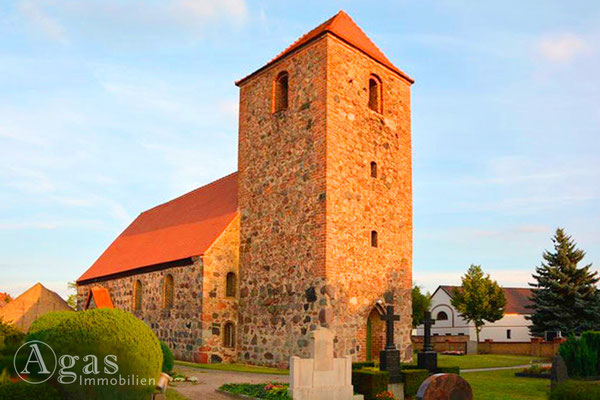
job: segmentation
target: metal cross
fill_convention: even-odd
[[[380,319],[386,322],[386,349],[396,349],[394,342],[394,322],[400,320],[400,315],[394,315],[394,305],[388,305],[386,309],[386,314],[380,317]]]
[[[420,322],[425,325],[424,326],[424,351],[431,351],[433,350],[433,346],[431,344],[431,326],[435,324],[435,320],[431,318],[431,314],[429,311],[425,312],[425,317],[423,321]]]

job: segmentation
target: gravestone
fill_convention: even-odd
[[[420,386],[416,396],[416,400],[473,400],[473,395],[472,390],[468,382],[460,376],[455,374],[436,374],[427,378]]]
[[[395,398],[399,400],[404,398],[404,385],[402,381],[400,359],[400,352],[396,347],[394,341],[394,322],[400,320],[400,316],[394,314],[393,295],[391,292],[386,300],[391,304],[386,307],[386,314],[381,316],[381,320],[386,321],[386,345],[384,350],[380,351],[380,370],[389,372],[390,381],[388,389],[393,393]]]
[[[334,352],[333,348],[334,334],[328,329],[320,327],[315,330],[311,340],[312,358],[304,359],[294,356],[290,360],[290,381],[289,394],[295,400],[362,400],[363,395],[354,395],[352,383],[352,357],[334,358]]]
[[[420,323],[424,323],[424,346],[423,350],[418,353],[418,358],[417,363],[420,368],[426,369],[433,373],[437,370],[437,353],[433,351],[433,347],[431,343],[431,326],[435,324],[435,320],[431,318],[431,314],[428,310],[425,314],[425,319]]]
[[[564,360],[561,355],[557,355],[553,357],[551,373],[551,387],[553,387],[557,384],[562,382],[568,380],[569,378],[568,372],[566,364]]]

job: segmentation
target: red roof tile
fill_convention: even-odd
[[[103,287],[97,286],[93,286],[90,291],[85,305],[85,309],[88,309],[92,298],[96,307],[97,308],[114,308],[113,302],[107,289]]]
[[[238,189],[236,172],[168,202],[141,213],[78,280],[79,282],[133,270],[140,268],[202,255],[212,244],[237,215],[237,201]]]
[[[409,82],[414,83],[413,79],[392,64],[392,63],[383,53],[367,36],[356,23],[352,20],[348,14],[343,11],[339,11],[336,15],[304,35],[260,69],[245,77],[236,82],[237,86],[256,73],[266,68],[287,55],[291,53],[327,32],[336,36],[408,80]]]
[[[531,288],[503,288],[507,302],[505,312],[507,314],[531,314],[531,310],[527,306],[531,304],[530,298],[532,294]],[[455,289],[461,289],[460,286],[441,285],[440,288],[446,292],[451,297],[453,297],[453,293]]]

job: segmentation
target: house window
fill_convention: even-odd
[[[284,71],[279,73],[276,78],[274,83],[273,98],[273,112],[276,112],[286,110],[288,107],[288,73]]]
[[[506,337],[507,339],[511,339],[511,331],[512,330],[508,329],[506,331]]]
[[[459,336],[463,336],[466,335],[462,332],[459,332],[458,335]]]
[[[443,321],[448,320],[448,316],[446,312],[442,311],[439,311],[437,315],[436,320],[441,321]]]
[[[142,304],[142,295],[143,289],[142,284],[140,280],[136,280],[134,284],[134,310],[141,310]]]
[[[371,162],[370,165],[370,176],[373,178],[377,178],[377,163],[375,162]]]
[[[230,322],[227,322],[224,327],[223,333],[224,335],[224,339],[223,337],[224,343],[224,347],[232,348],[235,347],[235,333],[234,324]]]
[[[377,231],[373,231],[375,230],[371,231],[371,246],[374,247],[378,247],[378,235]]]
[[[380,78],[375,75],[371,75],[369,79],[369,101],[368,105],[371,110],[381,113],[382,109],[381,105],[382,101],[382,86]]]
[[[444,335],[448,336],[452,336],[452,333],[447,333]]]
[[[229,272],[226,277],[226,297],[235,297],[236,291],[236,277],[235,273],[231,272]]]
[[[170,273],[165,276],[163,287],[163,308],[167,309],[173,307],[174,297],[174,284],[173,277]]]

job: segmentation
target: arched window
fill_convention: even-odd
[[[134,284],[134,310],[141,310],[142,306],[143,294],[143,288],[142,284],[140,280],[136,280]]]
[[[446,312],[442,311],[439,311],[437,315],[436,320],[441,321],[449,320],[448,319],[448,314]]]
[[[226,277],[226,297],[235,297],[236,291],[236,277],[235,273],[231,272],[229,272]]]
[[[377,163],[373,161],[373,162],[370,163],[370,176],[373,178],[377,178]]]
[[[224,335],[223,340],[224,347],[232,348],[235,347],[235,328],[233,323],[229,322],[227,322],[224,327],[223,334]]]
[[[173,307],[174,299],[174,282],[172,274],[166,274],[163,285],[163,308],[168,309]]]
[[[382,87],[381,80],[376,75],[372,75],[369,79],[369,101],[368,105],[371,110],[381,113],[382,109]]]
[[[273,96],[273,112],[276,112],[286,110],[288,107],[288,73],[284,71],[278,74],[276,78],[274,83]]]
[[[374,247],[378,247],[378,235],[377,231],[373,231],[375,230],[371,231],[371,246]]]

